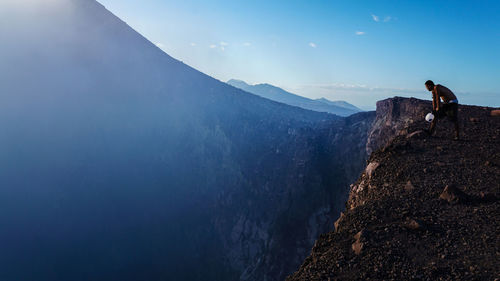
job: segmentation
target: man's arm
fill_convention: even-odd
[[[432,92],[432,111],[436,111],[436,96],[435,89],[433,89]]]
[[[434,111],[438,111],[440,106],[440,102],[438,92],[437,85],[436,85],[432,92],[433,96],[433,109]]]
[[[432,91],[432,111],[434,111],[436,107],[435,102],[435,97],[434,88]]]

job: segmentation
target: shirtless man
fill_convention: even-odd
[[[455,140],[458,140],[459,136],[458,111],[458,99],[452,91],[446,87],[439,84],[435,85],[433,81],[429,80],[424,83],[427,89],[432,92],[433,100],[432,104],[433,108],[433,113],[435,116],[434,120],[432,121],[428,132],[431,136],[433,134],[438,120],[446,116],[455,124]]]

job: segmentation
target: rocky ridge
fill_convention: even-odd
[[[452,125],[447,121],[440,121],[436,135],[430,137],[423,131],[429,125],[423,121],[423,116],[430,107],[428,102],[412,99],[394,98],[377,103],[377,116],[367,142],[367,151],[374,150],[365,170],[351,188],[345,211],[335,223],[335,230],[321,236],[316,242],[311,253],[297,272],[287,278],[288,281],[297,280],[494,280],[500,276],[500,150],[500,118],[493,116],[491,108],[471,106],[460,106],[459,113],[463,137],[458,141],[452,141]]]

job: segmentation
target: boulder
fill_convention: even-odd
[[[352,249],[356,255],[359,255],[361,252],[363,248],[364,244],[365,243],[360,242],[360,240],[356,240],[352,245]]]
[[[362,230],[358,232],[354,237],[354,239],[359,240],[362,238],[364,238],[366,235],[366,231]]]
[[[354,236],[355,241],[352,245],[352,249],[356,255],[359,255],[362,251],[363,247],[364,249],[365,243],[361,240],[365,240],[367,235],[367,233],[365,230],[361,230],[355,235]]]
[[[490,203],[495,202],[499,199],[493,194],[488,192],[480,192],[479,197],[479,201],[483,203]]]
[[[414,185],[410,182],[412,181],[408,181],[405,186],[405,188],[404,186],[405,191],[411,191],[415,189]]]
[[[439,197],[440,199],[445,201],[451,204],[463,203],[467,201],[468,200],[468,196],[462,191],[456,187],[452,185],[447,185],[442,192]]]
[[[340,223],[344,216],[344,214],[345,213],[341,212],[339,217],[334,223],[335,231],[338,232]]]
[[[379,163],[377,162],[371,162],[371,164],[370,162],[366,168],[365,172],[368,177],[368,178],[372,178],[371,177],[379,165]]]
[[[425,227],[424,226],[423,222],[415,219],[407,219],[404,225],[405,225],[406,228],[413,230],[421,230]]]
[[[422,138],[428,135],[427,134],[426,132],[422,130],[418,130],[418,131],[413,132],[407,135],[406,137],[407,139],[416,138]]]

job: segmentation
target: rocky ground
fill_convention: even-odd
[[[461,140],[453,141],[452,123],[445,121],[438,122],[436,135],[430,137],[420,130],[427,128],[428,124],[423,121],[413,120],[403,132],[385,146],[372,154],[366,170],[352,187],[346,210],[335,224],[336,230],[322,236],[316,242],[310,255],[297,272],[287,278],[288,281],[303,280],[500,280],[500,117],[491,115],[491,108],[461,106],[459,114],[462,129]]]

